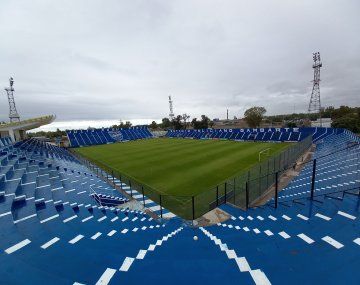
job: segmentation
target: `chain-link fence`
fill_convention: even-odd
[[[131,197],[137,194],[143,195],[141,201],[145,206],[147,198],[160,205],[160,209],[165,208],[177,215],[185,219],[190,220],[196,219],[211,210],[224,203],[229,202],[242,208],[246,208],[265,193],[276,181],[276,175],[280,175],[287,169],[291,167],[312,144],[312,138],[310,136],[305,139],[297,143],[291,145],[280,153],[267,159],[244,171],[241,175],[237,175],[229,178],[215,186],[199,194],[192,196],[170,195],[164,194],[130,176],[113,169],[109,166],[98,161],[87,160],[75,153],[76,156],[81,160],[98,175],[106,178],[110,181],[120,180],[122,183],[117,185],[124,190]]]

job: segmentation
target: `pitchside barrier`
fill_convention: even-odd
[[[199,194],[192,196],[184,196],[164,194],[128,175],[122,173],[101,162],[95,161],[90,162],[81,156],[81,160],[98,175],[105,177],[109,180],[115,182],[116,178],[131,188],[129,195],[133,197],[135,190],[144,196],[142,200],[145,206],[146,197],[158,204],[161,208],[165,208],[184,219],[191,220],[195,219],[222,204],[229,202],[242,208],[246,208],[265,193],[276,181],[276,177],[281,176],[284,171],[293,165],[312,144],[312,138],[310,136],[305,139],[297,143],[293,144],[280,153],[263,161],[244,171],[242,175],[232,177]]]
[[[142,202],[145,204],[146,199],[150,199],[159,205],[161,209],[165,208],[177,215],[188,220],[193,220],[199,217],[220,205],[229,202],[244,209],[249,207],[253,202],[261,197],[270,187],[275,185],[278,178],[288,169],[294,166],[295,162],[312,146],[312,138],[310,136],[299,142],[293,144],[277,155],[270,157],[266,157],[263,161],[248,169],[244,170],[243,174],[231,177],[207,190],[195,196],[184,196],[164,194],[130,176],[113,169],[106,164],[95,161],[89,161],[83,157],[73,152],[77,158],[81,160],[99,176],[105,177],[111,182],[115,183],[115,179],[119,179],[123,183],[121,189],[127,186],[131,189],[127,194],[131,196],[135,195],[135,190],[142,195]],[[162,210],[159,215],[162,216]]]

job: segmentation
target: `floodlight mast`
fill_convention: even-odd
[[[174,118],[175,117],[173,109],[173,102],[171,96],[168,96],[169,100],[169,118],[171,122]]]
[[[7,93],[8,100],[9,106],[9,116],[10,122],[18,122],[20,121],[20,117],[16,109],[16,107],[14,97],[14,89],[13,87],[14,81],[12,77],[11,76],[9,80],[10,84],[10,87],[6,87],[5,90]]]
[[[321,109],[320,90],[320,69],[322,66],[322,64],[319,51],[315,53],[313,53],[313,59],[314,63],[312,67],[313,67],[314,71],[313,87],[312,91],[309,105],[308,110],[309,113],[318,113],[320,118],[320,127],[322,127],[322,120],[321,115],[322,107]]]

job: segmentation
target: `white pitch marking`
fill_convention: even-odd
[[[0,218],[11,214],[11,211],[7,212],[0,214]]]
[[[119,270],[122,271],[126,271],[124,272],[128,271],[134,260],[134,258],[128,257],[127,256],[124,260],[122,265]]]
[[[249,271],[251,270],[249,265],[245,257],[239,257],[235,258],[235,260],[238,266],[240,271],[242,272]]]
[[[111,218],[111,222],[114,222],[119,219],[117,216],[112,219]]]
[[[59,241],[61,239],[57,237],[56,237],[52,239],[47,242],[41,246],[42,249],[46,249],[51,246],[55,243]]]
[[[122,219],[122,223],[123,222],[129,219],[130,218],[126,217]]]
[[[248,227],[243,227],[243,230],[247,232],[250,231]]]
[[[269,215],[268,218],[274,221],[278,220],[276,219],[278,218],[273,217],[275,216]]]
[[[108,216],[104,216],[100,218],[96,221],[100,222],[106,219],[107,217]]]
[[[143,249],[139,250],[138,255],[137,253],[136,259],[144,259],[145,256],[147,252],[147,250],[141,250]]]
[[[117,269],[107,268],[104,273],[103,273],[98,281],[97,281],[96,285],[107,285],[110,281],[113,276],[116,272],[116,270]]]
[[[138,228],[136,227],[131,231],[136,232],[138,231]]]
[[[123,229],[121,232],[122,234],[126,234],[128,231],[128,229]]]
[[[91,239],[94,240],[95,240],[103,234],[100,232],[98,232],[92,236]]]
[[[90,216],[88,217],[83,219],[82,221],[83,223],[93,218],[95,216]]]
[[[70,244],[74,244],[81,240],[84,236],[80,234],[81,235],[78,235],[69,241]]]
[[[40,223],[44,223],[56,218],[59,217],[59,214],[55,214],[57,215],[54,215],[45,219],[40,221]]]
[[[360,238],[357,238],[353,240],[353,242],[359,245],[360,245]]]
[[[18,250],[32,242],[28,239],[26,239],[6,249],[5,252],[8,254],[10,254]]]
[[[37,214],[34,214],[27,216],[23,218],[16,220],[14,222],[16,225],[18,223],[26,220],[37,216]]]
[[[274,234],[269,230],[265,230],[264,232],[267,236],[271,236]]]
[[[301,215],[303,214],[298,214],[297,217],[300,217],[298,218],[302,219],[306,221],[310,219],[309,218],[305,216]]]
[[[292,219],[286,215],[282,215],[282,219],[283,217],[284,219],[289,221],[290,220]]]
[[[289,236],[286,232],[282,231],[283,232],[279,232],[278,234],[285,239],[286,239],[290,238],[290,234]]]
[[[297,235],[297,236],[302,239],[309,244],[311,244],[315,242],[315,241],[311,239],[311,238],[306,235],[302,233],[300,234]]]
[[[249,271],[251,276],[256,284],[263,285],[271,285],[271,283],[266,276],[260,269],[255,269],[257,270],[251,270]]]
[[[135,217],[131,220],[133,222],[137,220],[139,218]]]
[[[66,223],[78,217],[77,215],[74,215],[70,217],[62,221],[65,223]]]
[[[347,213],[340,211],[338,211],[338,214],[347,218],[354,220],[356,219],[356,217]]]
[[[260,230],[256,228],[252,230],[257,234],[261,233],[260,232]]]
[[[116,230],[112,230],[107,234],[109,237],[114,235],[117,231]]]
[[[257,216],[257,220],[258,218],[261,222],[262,220],[263,222],[264,218],[260,216]]]
[[[339,249],[343,247],[344,245],[339,242],[328,236],[326,236],[322,238],[322,240],[328,243],[337,249]]]
[[[331,219],[330,217],[323,215],[319,213],[316,213],[315,216],[325,220],[328,221],[332,220]]]
[[[156,246],[157,245],[150,244],[148,248],[148,251],[154,251],[154,250]]]

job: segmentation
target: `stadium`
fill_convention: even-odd
[[[66,48],[55,55],[66,62],[64,54],[71,53],[71,60],[88,67],[74,70],[84,78],[84,83],[64,79],[55,87],[60,89],[59,94],[46,91],[46,100],[36,100],[33,82],[16,92],[28,96],[16,99],[20,106],[29,105],[30,112],[20,118],[15,101],[14,78],[10,79],[1,100],[7,98],[8,118],[0,124],[0,284],[74,284],[155,284],[159,285],[202,284],[217,285],[254,284],[258,285],[281,284],[360,284],[360,124],[360,107],[323,108],[320,99],[320,69],[322,65],[319,51],[312,54],[313,79],[310,99],[305,113],[295,113],[295,104],[301,105],[293,95],[297,87],[292,85],[284,91],[292,96],[278,98],[275,115],[264,116],[266,108],[254,105],[251,99],[243,118],[237,117],[240,111],[231,119],[226,108],[226,119],[210,119],[203,114],[201,120],[188,121],[189,114],[175,115],[171,96],[162,95],[168,109],[141,94],[140,101],[132,102],[129,94],[116,106],[117,97],[106,96],[116,85],[107,85],[110,81],[96,83],[97,101],[90,96],[75,93],[95,78],[117,72],[114,81],[123,80],[135,90],[139,82],[125,79],[135,75],[143,78],[142,72],[112,66],[96,59],[69,50],[72,42],[79,44],[78,33],[66,36]],[[131,120],[131,103],[145,119],[149,108],[155,109],[158,117],[168,113],[161,123],[107,125],[85,128],[75,126],[45,133],[44,128],[67,116],[77,119],[84,115],[98,119],[95,109],[105,117],[114,111]],[[203,95],[208,104],[198,104],[198,97],[183,107],[204,114],[225,100]],[[149,55],[152,69],[146,69],[145,91],[147,80],[155,82],[161,92],[169,87],[153,78],[159,63]],[[210,26],[200,32],[215,37],[217,44],[223,36],[218,29]],[[31,81],[37,71],[47,60],[34,67],[34,75],[27,70],[25,56],[21,63],[27,73],[22,79]],[[105,29],[96,32],[97,41],[106,41],[105,33],[114,27],[107,24]],[[88,11],[81,13],[71,6],[68,18],[86,17]],[[142,18],[162,20],[162,13],[171,13],[163,9],[159,14],[147,14]],[[89,33],[81,39],[90,48],[98,49],[93,39],[90,46],[87,40],[95,36]],[[181,60],[169,59],[172,67],[181,67],[180,61],[187,59],[187,54],[181,54]],[[271,96],[259,95],[261,104],[269,108]],[[50,76],[57,79],[66,63],[57,66],[59,73],[49,71]],[[103,9],[111,13],[104,4],[95,9],[95,21]],[[154,51],[148,42],[140,44],[134,32],[136,45]],[[342,117],[334,114],[344,108],[348,113]],[[85,72],[96,68],[102,72],[91,74]],[[117,48],[130,44],[122,39]],[[233,70],[230,63],[226,82]],[[115,53],[129,55],[120,48]],[[85,27],[92,26],[93,22],[87,20]],[[77,25],[71,25],[70,31],[78,29]],[[208,81],[200,76],[195,81]],[[50,86],[44,79],[40,85]],[[332,94],[328,86],[324,94]],[[214,44],[221,54],[221,45]],[[294,106],[293,115],[287,106]],[[190,82],[187,92],[195,86]],[[111,49],[99,48],[111,54]],[[71,103],[63,105],[61,98]],[[114,22],[117,15],[108,18]],[[287,82],[281,81],[281,90]],[[115,92],[127,93],[121,88]],[[60,26],[68,24],[62,19]],[[264,89],[275,89],[273,85]],[[166,51],[161,57],[169,56]],[[27,17],[23,11],[19,15]]]
[[[149,284],[182,284],[190,280],[210,284],[238,282],[242,284],[283,284],[283,276],[290,276],[289,284],[303,284],[311,277],[311,284],[340,284],[346,277],[349,284],[356,284],[360,276],[352,270],[359,255],[359,186],[360,138],[348,130],[322,127],[169,130],[159,135],[142,126],[123,129],[109,128],[66,131],[71,148],[67,149],[33,138],[26,138],[26,130],[50,123],[56,117],[48,116],[22,121],[10,103],[10,114],[15,113],[15,121],[1,126],[1,153],[0,212],[1,234],[1,278],[7,284],[22,284],[24,275],[31,279],[32,284],[138,284],[139,271]],[[14,269],[22,273],[14,275]]]

